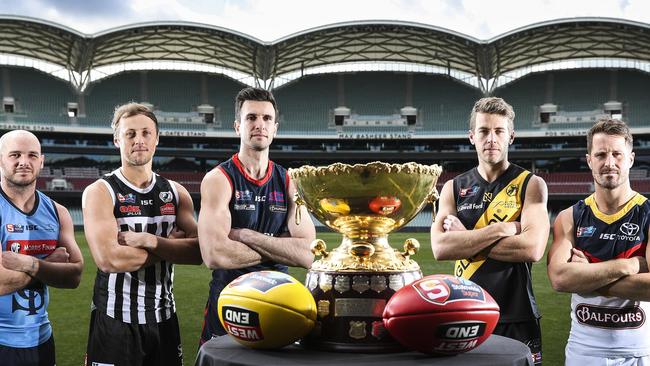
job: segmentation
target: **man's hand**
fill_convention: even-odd
[[[575,263],[584,263],[586,264],[591,263],[590,262],[584,253],[584,252],[576,248],[572,248],[571,251],[571,255],[570,262]]]
[[[444,220],[443,223],[443,228],[445,232],[454,231],[463,231],[467,230],[461,222],[456,216],[452,215],[447,215]]]
[[[29,274],[33,273],[36,268],[36,263],[37,259],[31,256],[18,253],[15,253],[10,251],[2,252],[2,264],[4,268]]]
[[[144,232],[137,232],[128,231],[124,232],[118,232],[118,242],[120,245],[129,246],[134,248],[147,249],[155,249],[157,244],[157,239],[155,235]]]
[[[69,258],[70,256],[65,247],[57,247],[52,253],[43,259],[45,261],[55,263],[67,263],[69,262]]]

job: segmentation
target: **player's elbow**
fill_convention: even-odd
[[[555,270],[549,268],[548,273],[549,280],[552,288],[557,292],[573,292],[571,287],[569,281],[566,281],[564,276],[563,276]]]
[[[212,253],[208,254],[203,254],[203,262],[208,268],[212,270],[221,269],[236,269],[242,267],[237,265],[231,260],[230,260],[229,256],[217,253]]]
[[[452,259],[448,250],[446,250],[445,246],[441,244],[438,240],[434,240],[433,237],[431,241],[431,246],[433,255],[436,260],[448,260]]]

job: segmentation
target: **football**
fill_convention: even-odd
[[[383,312],[384,326],[395,339],[407,348],[426,353],[450,355],[466,352],[477,347],[491,335],[497,324],[500,314],[498,305],[486,291],[476,284],[468,280],[448,275],[431,275],[416,281],[400,289],[390,298]]]
[[[219,296],[218,303],[219,320],[230,336],[243,345],[253,348],[267,349],[280,348],[295,342],[310,332],[315,324],[317,311],[314,298],[305,286],[288,274],[274,271],[260,271],[246,274],[239,277],[226,286]]]

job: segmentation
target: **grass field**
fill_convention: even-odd
[[[82,365],[86,347],[92,291],[96,270],[83,235],[78,234],[77,239],[85,258],[85,269],[80,287],[74,290],[51,289],[51,299],[49,311],[54,331],[57,353],[57,365],[62,366]],[[204,266],[190,266],[180,265],[176,266],[174,291],[176,300],[186,366],[194,364],[210,277],[210,271]],[[545,365],[562,365],[564,361],[564,350],[570,325],[569,311],[570,295],[556,293],[550,286],[546,272],[545,258],[533,266],[534,291],[542,313],[543,351],[543,360]],[[452,273],[453,262],[438,262],[433,259],[429,245],[429,233],[397,233],[390,236],[391,244],[400,248],[405,238],[413,237],[419,240],[422,246],[421,251],[413,257],[420,265],[424,275],[439,273]],[[329,248],[336,247],[340,241],[339,234],[321,233],[318,236],[327,242]],[[304,280],[306,271],[292,268],[290,273],[300,280]]]

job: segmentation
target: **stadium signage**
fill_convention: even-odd
[[[33,124],[25,124],[5,123],[0,123],[0,129],[7,130],[20,130],[37,131],[41,131],[50,132],[55,131],[55,128],[52,126]]]
[[[206,137],[207,133],[204,131],[194,131],[172,130],[161,130],[160,133],[161,136],[169,136],[190,137]]]
[[[562,130],[558,131],[546,131],[544,132],[544,136],[549,136],[553,137],[557,136],[561,137],[566,136],[585,136],[586,134],[586,130]]]
[[[338,135],[339,139],[387,139],[385,140],[394,139],[410,139],[413,137],[412,133],[405,132],[403,133],[396,132],[386,133],[371,133],[349,132],[345,133],[341,131]]]

